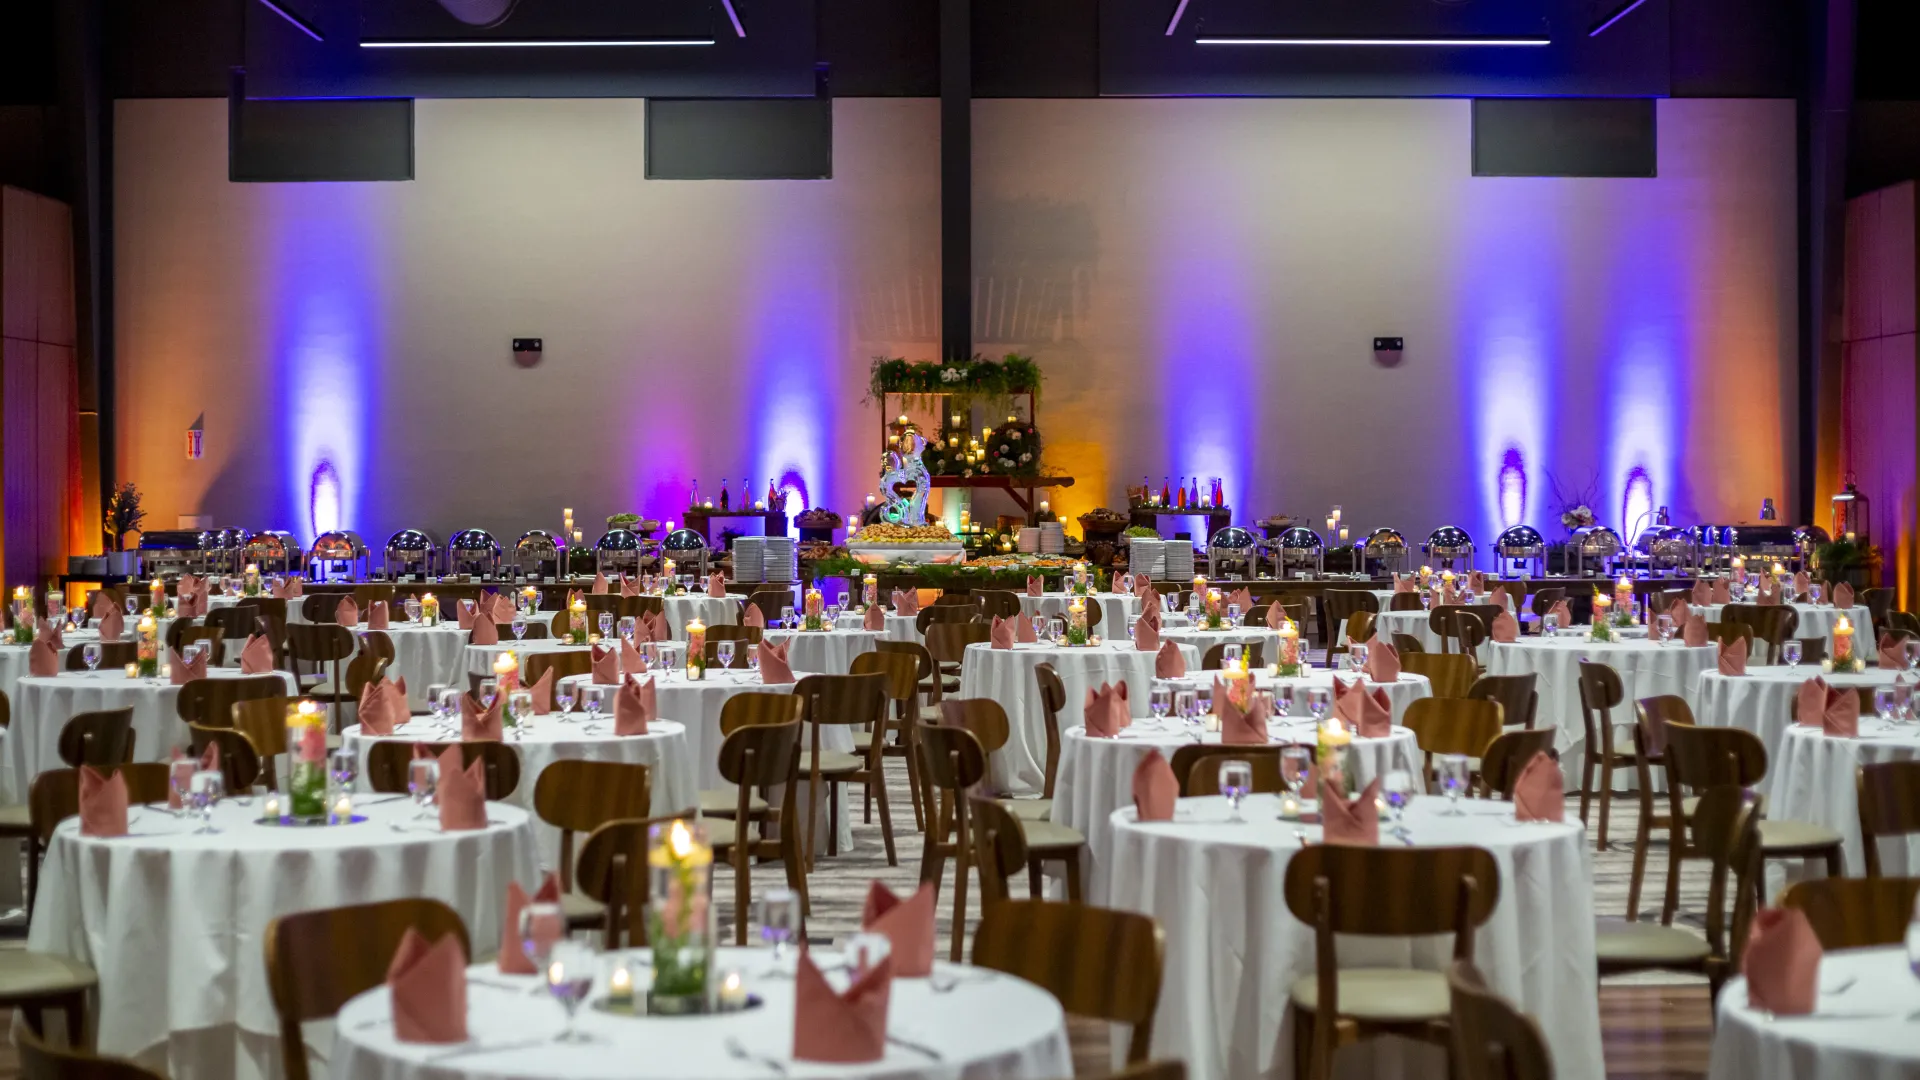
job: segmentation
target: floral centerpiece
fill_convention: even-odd
[[[1612,605],[1611,621],[1613,626],[1622,628],[1634,626],[1637,622],[1635,610],[1633,585],[1630,579],[1624,576],[1616,582]]]
[[[1206,589],[1203,605],[1203,626],[1209,630],[1222,630],[1227,628],[1224,608],[1226,603],[1219,589]]]
[[[432,593],[424,593],[420,598],[422,624],[428,627],[434,627],[439,625],[441,616],[440,609],[440,602]]]
[[[13,619],[12,639],[15,644],[31,644],[34,634],[31,591],[25,586],[15,588],[12,605]]]
[[[505,650],[495,657],[492,668],[498,698],[509,703],[509,707],[502,708],[503,722],[508,726],[517,726],[517,720],[514,716],[510,707],[512,694],[520,685],[518,660],[513,650]]]
[[[1351,794],[1349,778],[1353,773],[1347,759],[1351,752],[1352,735],[1337,717],[1330,716],[1317,726],[1316,749],[1316,772],[1322,783],[1329,784],[1342,796]],[[1320,792],[1314,791],[1313,795],[1317,798]]]
[[[1074,564],[1068,580],[1068,592],[1077,596],[1088,596],[1094,592],[1095,584],[1087,562],[1077,560]]]
[[[1069,602],[1066,635],[1067,644],[1071,646],[1084,646],[1090,644],[1090,637],[1086,601],[1083,597],[1076,597]]]
[[[1299,627],[1290,619],[1286,619],[1277,632],[1279,639],[1279,654],[1276,666],[1276,675],[1280,677],[1296,677],[1305,673],[1301,653],[1301,641]]]
[[[157,621],[150,611],[142,616],[136,625],[136,654],[138,674],[143,677],[156,677],[159,673],[159,653],[157,631]]]
[[[289,706],[286,718],[287,743],[292,761],[289,777],[289,815],[295,819],[320,820],[327,816],[326,796],[328,780],[326,766],[327,746],[326,742],[327,726],[325,715],[312,700],[302,700]]]
[[[702,825],[679,819],[649,827],[650,897],[647,916],[654,980],[649,995],[649,1011],[659,1014],[703,1013],[711,1009],[711,986],[709,980],[715,945],[711,919],[711,874],[715,856]]]
[[[574,645],[588,645],[588,631],[587,608],[584,597],[574,596],[569,603],[569,642]]]
[[[260,569],[256,563],[249,563],[244,566],[242,578],[243,583],[242,588],[243,595],[251,597],[262,595],[262,581]]]
[[[1611,611],[1613,604],[1611,598],[1596,588],[1592,602],[1592,612],[1589,639],[1596,642],[1606,642],[1614,640]]]
[[[828,627],[824,614],[824,602],[821,592],[816,588],[809,588],[803,596],[803,629],[809,631],[825,631]]]
[[[686,672],[688,679],[697,681],[704,679],[705,667],[705,640],[706,628],[703,622],[696,618],[685,623],[685,631],[687,635]]]
[[[1583,503],[1579,503],[1569,507],[1562,512],[1559,518],[1562,524],[1570,533],[1578,529],[1592,526],[1595,522],[1596,517],[1592,509]]]
[[[872,573],[866,573],[862,579],[862,607],[871,607],[879,602],[878,593],[878,577]]]
[[[1832,647],[1830,656],[1822,665],[1824,672],[1859,673],[1865,670],[1864,660],[1859,655],[1854,643],[1855,631],[1850,619],[1844,614],[1836,619],[1832,635]]]

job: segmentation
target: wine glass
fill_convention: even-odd
[[[755,648],[748,648],[746,651],[745,663],[750,674],[757,675],[759,671],[760,663],[759,649]]]
[[[1179,689],[1174,696],[1174,708],[1176,713],[1181,719],[1189,724],[1195,723],[1197,717],[1196,694],[1192,689]]]
[[[516,738],[519,737],[524,726],[532,722],[534,714],[534,702],[532,690],[525,688],[517,688],[508,697],[508,707],[516,723],[515,732]]]
[[[545,963],[541,965],[549,992],[565,1008],[566,1024],[554,1041],[565,1043],[590,1042],[591,1037],[575,1030],[575,1018],[578,1007],[591,992],[597,965],[597,953],[584,944],[563,939],[551,943]]]
[[[409,597],[402,604],[409,622],[416,622],[420,621],[423,609],[421,602],[417,598]]]
[[[498,697],[498,683],[496,678],[488,677],[481,680],[479,686],[479,701],[483,708],[490,709]]]
[[[1239,621],[1241,614],[1239,605],[1238,606],[1237,602],[1228,604],[1226,609],[1227,617],[1230,623],[1236,623]]]
[[[190,757],[176,757],[169,763],[169,789],[181,808],[176,814],[184,814],[191,801],[191,793],[193,778],[198,770],[198,762]]]
[[[732,668],[736,647],[735,640],[723,639],[715,643],[716,657],[721,668]]]
[[[1313,748],[1303,745],[1295,744],[1283,747],[1280,759],[1281,778],[1288,790],[1296,799],[1300,799],[1312,773]]]
[[[344,792],[351,791],[357,775],[358,757],[356,750],[344,747],[330,751],[328,758],[328,768],[330,777],[337,791]]]
[[[790,944],[796,936],[798,897],[794,891],[785,887],[775,887],[767,891],[761,899],[759,914],[761,940],[772,947],[772,964],[762,976],[776,978],[791,977],[793,973],[786,969]]]
[[[1289,717],[1293,715],[1296,705],[1295,686],[1289,682],[1282,682],[1277,684],[1273,692],[1275,701],[1273,714],[1277,717]]]
[[[516,610],[511,623],[511,630],[516,641],[523,640],[527,632],[528,624],[526,613],[522,610]]]
[[[1429,591],[1422,591],[1420,595],[1423,610],[1431,610],[1433,603],[1433,594]]]
[[[849,591],[843,588],[837,593],[837,606],[840,611],[844,611],[848,610],[850,599]]]
[[[439,698],[440,704],[439,714],[444,724],[451,726],[457,722],[461,708],[461,693],[457,688],[449,686],[443,689]]]
[[[1382,776],[1382,793],[1390,814],[1391,823],[1397,827],[1404,821],[1405,809],[1413,793],[1413,781],[1408,771],[1404,769],[1391,769]]]
[[[793,607],[789,605],[784,605],[781,610],[781,622],[787,629],[793,629],[797,625]]]
[[[1558,629],[1558,615],[1550,611],[1542,615],[1542,635],[1549,637],[1557,635]]]
[[[1458,804],[1468,785],[1470,773],[1468,756],[1461,754],[1444,754],[1438,756],[1438,769],[1441,788],[1449,800],[1449,808],[1443,816],[1465,816]]]
[[[125,597],[125,605],[129,616],[139,615],[140,598],[130,593]]]
[[[1808,594],[1809,602],[1814,605],[1819,605],[1823,592],[1822,586],[1818,582],[1809,584]]]
[[[93,672],[97,669],[102,657],[102,649],[99,642],[87,642],[82,647],[82,658],[89,672]]]
[[[555,684],[554,695],[554,705],[563,720],[570,720],[576,700],[578,684],[566,681],[560,681]]]
[[[439,773],[439,762],[433,758],[415,758],[410,760],[408,770],[408,790],[418,809],[415,818],[427,818],[437,785]]]
[[[1904,644],[1905,666],[1906,670],[1913,670],[1920,662],[1920,638],[1907,638]]]
[[[1173,692],[1171,687],[1165,686],[1155,686],[1150,690],[1149,703],[1150,712],[1157,719],[1165,719],[1172,710]]]
[[[600,637],[604,640],[611,638],[615,623],[615,615],[610,611],[602,611],[597,614],[597,625]]]
[[[597,684],[590,684],[583,687],[581,692],[583,704],[588,714],[588,721],[589,725],[596,723],[605,704],[605,693],[607,688]]]
[[[1229,822],[1240,823],[1244,821],[1240,811],[1241,803],[1252,787],[1252,768],[1250,762],[1238,759],[1228,759],[1219,764],[1217,779],[1219,790],[1226,800],[1230,809]]]
[[[1672,616],[1666,613],[1661,613],[1656,620],[1658,639],[1663,646],[1671,641],[1674,633],[1674,622]]]
[[[1214,704],[1212,687],[1208,685],[1200,685],[1193,691],[1195,695],[1195,710],[1197,718],[1203,718],[1213,713],[1215,708]]]
[[[1802,660],[1802,645],[1799,640],[1790,638],[1782,643],[1781,650],[1782,658],[1790,668],[1797,667]]]
[[[1910,969],[1916,978],[1920,978],[1920,896],[1916,896],[1913,912],[1905,936],[1906,951]]]
[[[1317,724],[1323,723],[1331,707],[1331,693],[1327,688],[1313,687],[1308,689],[1308,709]]]
[[[636,619],[632,616],[623,616],[618,621],[618,632],[621,637],[630,641],[636,636]]]
[[[1349,645],[1348,652],[1348,661],[1350,669],[1355,672],[1363,672],[1366,667],[1370,650],[1368,645],[1361,643],[1354,643]]]
[[[434,683],[428,686],[426,693],[430,717],[436,725],[446,721],[446,698],[449,687],[445,684]]]
[[[1898,708],[1894,688],[1890,685],[1876,688],[1874,696],[1876,715],[1881,719],[1890,723],[1898,719]]]
[[[224,778],[221,770],[196,770],[191,781],[190,797],[192,809],[201,815],[203,824],[195,830],[195,834],[210,834],[219,832],[212,824],[212,809],[224,793]]]
[[[824,609],[824,613],[827,625],[832,626],[836,623],[843,608],[841,604],[837,603],[828,603]]]
[[[1222,649],[1222,661],[1223,667],[1237,667],[1242,653],[1242,646],[1238,643],[1225,643]]]
[[[1048,618],[1042,614],[1036,614],[1030,619],[1036,640],[1046,640],[1048,636],[1047,630]]]

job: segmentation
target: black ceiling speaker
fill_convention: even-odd
[[[465,24],[482,28],[499,26],[511,16],[520,0],[439,0],[440,4],[456,19]]]

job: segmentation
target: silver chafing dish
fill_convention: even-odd
[[[472,574],[490,576],[499,570],[502,558],[502,546],[484,529],[464,529],[452,534],[447,545],[447,574]]]
[[[1495,544],[1496,570],[1503,578],[1517,568],[1525,577],[1543,576],[1546,545],[1541,533],[1530,526],[1520,524],[1509,527],[1500,534]]]
[[[433,575],[439,560],[440,548],[437,540],[427,531],[415,529],[403,529],[391,535],[383,550],[383,573],[396,580],[409,575],[424,582]]]
[[[1408,559],[1409,547],[1403,535],[1397,530],[1385,526],[1371,531],[1361,542],[1362,562],[1361,570],[1370,573],[1394,573],[1403,569]]]
[[[1321,537],[1311,528],[1304,526],[1294,526],[1283,531],[1272,544],[1277,576],[1284,579],[1290,570],[1302,570],[1311,569],[1316,575],[1323,570],[1325,546]]]
[[[674,531],[665,538],[661,546],[662,554],[676,563],[676,574],[696,573],[704,577],[707,573],[711,554],[707,542],[694,530],[682,528]]]
[[[596,543],[594,549],[594,561],[596,573],[617,572],[639,574],[646,554],[645,542],[634,531],[622,528],[607,530]]]
[[[1665,571],[1684,571],[1693,569],[1698,561],[1699,550],[1691,530],[1669,525],[1653,525],[1642,531],[1633,544],[1633,554],[1650,574]]]
[[[1217,577],[1226,577],[1225,567],[1239,568],[1249,579],[1258,575],[1259,543],[1253,533],[1244,528],[1229,526],[1215,532],[1208,540],[1208,573]]]
[[[1608,575],[1614,562],[1621,556],[1625,548],[1618,534],[1609,527],[1597,524],[1573,530],[1568,545],[1569,560],[1568,573],[1573,576]]]
[[[559,576],[566,546],[562,538],[545,530],[533,529],[523,534],[514,545],[514,560],[521,573],[528,576]]]
[[[289,532],[278,530],[266,530],[251,534],[242,550],[243,563],[257,566],[262,573],[300,574],[303,569],[303,550],[297,538]]]
[[[207,572],[222,574],[239,574],[244,564],[244,550],[248,536],[247,530],[233,527],[208,530],[199,534],[198,543],[201,551],[203,565]]]
[[[1434,529],[1422,546],[1422,550],[1429,564],[1437,563],[1439,569],[1455,569],[1456,559],[1463,563],[1462,569],[1471,568],[1475,546],[1469,534],[1458,527],[1449,525]]]
[[[145,575],[152,577],[192,572],[203,563],[199,532],[184,530],[150,530],[142,533],[137,549]]]
[[[1818,544],[1825,541],[1825,533],[1816,526],[1792,527],[1775,521],[1730,525],[1705,525],[1700,527],[1699,534],[1703,540],[1702,562],[1715,569],[1730,569],[1733,556],[1778,561],[1794,570],[1804,569]]]
[[[360,535],[350,530],[335,530],[324,533],[317,537],[308,553],[308,568],[318,581],[326,581],[337,574],[339,580],[364,580],[369,569],[369,552]]]

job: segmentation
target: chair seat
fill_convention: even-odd
[[[1023,822],[1046,821],[1050,819],[1052,800],[1047,798],[1033,799],[1003,798],[997,802],[1017,819]]]
[[[861,771],[866,767],[864,759],[854,754],[834,751],[823,751],[820,756],[820,771],[823,775],[842,774]],[[803,782],[812,770],[812,751],[802,751],[799,756],[798,769]]]
[[[737,834],[737,823],[729,818],[704,819],[701,823],[706,833],[708,841],[715,848],[733,845]]]
[[[1707,959],[1711,952],[1708,943],[1699,935],[1680,928],[1645,922],[1618,922],[1609,920],[1596,924],[1596,954],[1601,966],[1638,964],[1653,965],[1693,963]]]
[[[1079,831],[1067,826],[1043,820],[1021,819],[1020,823],[1027,846],[1036,854],[1050,854],[1074,850],[1084,846],[1085,838]]]
[[[589,925],[596,924],[604,920],[605,908],[602,903],[577,892],[567,891],[560,895],[560,904],[564,917],[570,925]]]
[[[8,950],[0,954],[0,1002],[12,1003],[39,997],[85,991],[95,986],[98,981],[97,973],[91,967],[65,957],[47,953]]]
[[[699,791],[698,806],[702,817],[732,817],[738,808],[737,787],[729,786],[721,789]],[[763,814],[769,810],[769,805],[759,793],[750,793],[748,802],[749,814]]]
[[[1808,851],[1821,851],[1841,844],[1845,841],[1839,832],[1812,823],[1790,820],[1762,820],[1759,824],[1759,834],[1763,855],[1776,856]]]
[[[26,834],[31,828],[29,806],[23,803],[0,807],[0,833],[13,834]]]
[[[1340,1016],[1359,1020],[1387,1023],[1403,1023],[1446,1018],[1450,1010],[1450,993],[1444,973],[1405,969],[1352,968],[1340,970],[1336,976]],[[1291,1000],[1297,1008],[1312,1012],[1318,1007],[1318,974],[1307,974],[1295,980],[1290,989]]]

